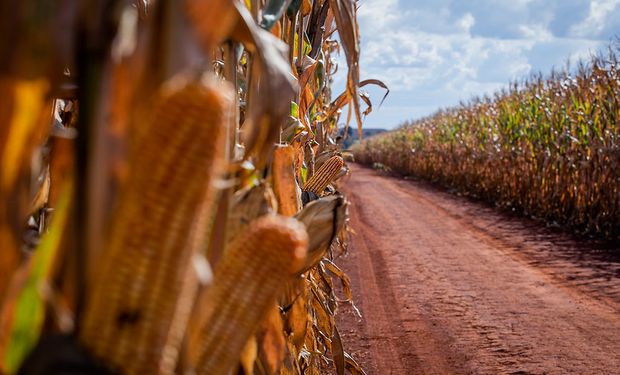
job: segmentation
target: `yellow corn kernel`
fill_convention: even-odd
[[[311,192],[319,196],[321,196],[325,189],[339,173],[344,164],[343,158],[337,155],[332,157],[320,166],[320,167],[310,179],[306,183],[303,188],[304,191]]]
[[[275,215],[262,217],[251,224],[246,231],[231,243],[215,269],[213,285],[209,287],[199,299],[198,305],[193,314],[187,348],[190,364],[198,374],[227,375],[238,362],[240,354],[249,337],[253,334],[265,315],[294,273],[305,259],[308,240],[304,226],[295,219]]]
[[[137,137],[129,160],[130,173],[121,193],[120,200],[112,222],[109,238],[99,259],[97,271],[87,288],[87,299],[84,313],[80,323],[79,340],[90,350],[112,368],[124,374],[172,374],[177,361],[177,355],[198,287],[198,281],[190,267],[192,257],[202,249],[206,240],[215,192],[213,181],[220,176],[223,169],[224,126],[233,99],[227,86],[194,82],[176,82],[161,92],[151,116],[135,124]]]

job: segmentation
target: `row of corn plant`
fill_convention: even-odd
[[[356,159],[364,163],[381,163],[400,173],[414,175],[546,220],[572,226],[576,231],[616,240],[620,234],[620,123],[620,63],[617,56],[618,48],[612,45],[607,52],[581,62],[573,69],[567,68],[546,76],[538,75],[512,85],[490,97],[475,98],[454,108],[440,111],[429,117],[405,124],[395,131],[368,139],[355,148]]]
[[[385,85],[377,80],[359,81],[359,40],[355,0],[109,0],[79,1],[17,0],[0,3],[0,319],[0,373],[41,374],[274,374],[365,373],[345,350],[334,320],[339,303],[353,303],[348,278],[334,262],[346,249],[348,203],[335,182],[348,172],[337,141],[340,113],[346,105],[359,126],[372,107],[360,88],[368,84]],[[331,83],[338,68],[335,55],[342,50],[346,56],[347,82],[345,91],[332,99]],[[360,99],[370,107],[362,111]]]

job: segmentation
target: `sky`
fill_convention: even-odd
[[[406,121],[429,115],[440,108],[453,106],[476,95],[490,94],[508,85],[510,81],[522,79],[536,72],[549,73],[553,67],[560,68],[566,65],[566,60],[574,61],[606,48],[616,36],[620,37],[620,0],[360,0],[358,12],[361,43],[361,79],[374,78],[383,80],[390,88],[390,93],[381,108],[377,108],[383,94],[383,90],[371,88],[367,90],[375,102],[374,110],[365,120],[364,127],[394,128]],[[335,92],[344,87],[345,74],[339,74],[334,83]],[[341,56],[341,67],[345,67],[345,59]]]

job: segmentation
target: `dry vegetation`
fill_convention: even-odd
[[[457,107],[441,111],[427,118],[404,125],[395,131],[368,139],[354,149],[357,160],[367,164],[380,163],[399,173],[417,176],[546,220],[569,225],[578,231],[616,240],[620,234],[620,126],[620,63],[617,56],[617,44],[604,54],[579,64],[577,68],[553,73],[547,77],[539,76],[517,83],[491,97],[476,98]]]
[[[333,261],[346,250],[347,201],[336,189],[335,181],[348,172],[336,140],[341,109],[347,107],[361,130],[361,119],[372,107],[359,88],[370,83],[386,87],[377,80],[360,81],[356,0],[233,0],[137,1],[119,0],[73,1],[15,0],[0,4],[0,301],[0,368],[2,373],[44,374],[58,373],[120,374],[317,374],[324,371],[359,374],[364,372],[345,351],[333,318],[340,303],[352,303],[347,277]],[[332,100],[331,81],[338,68],[333,55],[342,50],[347,59],[348,88]],[[335,283],[341,284],[344,296],[336,297]],[[363,111],[360,98],[370,107]]]

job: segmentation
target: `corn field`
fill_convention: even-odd
[[[359,37],[356,0],[109,0],[81,1],[17,0],[0,2],[0,356],[1,374],[274,374],[365,373],[345,350],[334,320],[339,303],[353,303],[347,275],[333,262],[346,251],[348,200],[337,191],[337,180],[348,173],[337,137],[342,108],[348,108],[347,125],[353,118],[361,132],[362,119],[373,107],[360,88],[369,84],[387,87],[378,80],[359,81]],[[346,91],[332,97],[331,84],[338,69],[347,69]],[[338,67],[335,56],[343,51],[347,67]]]
[[[553,72],[547,76],[538,75],[516,83],[492,96],[475,98],[457,107],[440,111],[429,117],[405,124],[395,131],[367,139],[353,149],[356,159],[365,164],[380,163],[399,173],[411,175],[457,189],[461,192],[493,202],[500,206],[543,219],[550,223],[568,225],[578,232],[617,241],[620,233],[620,63],[617,56],[618,44],[614,44],[606,52],[580,62],[576,68]]]

